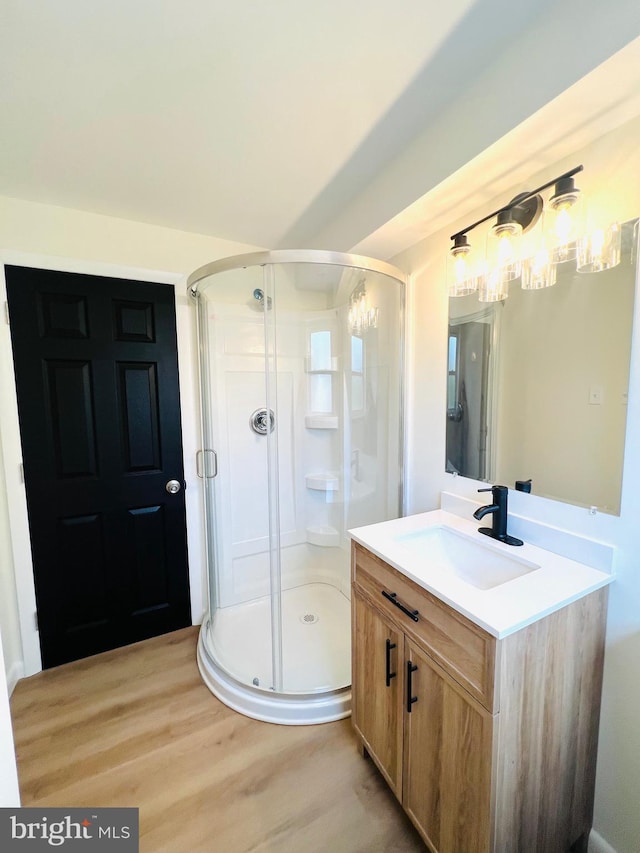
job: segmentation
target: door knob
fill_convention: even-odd
[[[178,480],[172,479],[167,482],[165,486],[166,491],[170,494],[175,494],[179,492],[181,488],[181,484]]]

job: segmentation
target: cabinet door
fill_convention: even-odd
[[[412,667],[411,677],[405,672],[407,687],[405,699],[405,736],[404,743],[405,765],[403,805],[432,850],[442,853],[487,853],[490,849],[491,766],[494,718],[430,658],[407,639],[405,668]]]
[[[353,595],[354,636],[353,649],[352,707],[353,723],[367,750],[378,766],[398,799],[402,798],[402,739],[403,735],[402,700],[404,682],[403,671],[404,635],[387,619],[354,590]]]

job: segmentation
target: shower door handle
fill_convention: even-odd
[[[202,450],[198,450],[196,454],[196,472],[199,479],[211,479],[217,476],[218,471],[217,460],[217,455],[215,451],[210,449],[206,449]],[[204,454],[211,454],[211,463],[208,467]],[[203,458],[205,462],[204,466],[205,470],[203,474]],[[208,473],[206,469],[212,469],[212,473]]]

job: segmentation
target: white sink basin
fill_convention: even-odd
[[[426,527],[410,533],[400,534],[394,537],[395,542],[403,548],[427,562],[430,571],[450,573],[478,589],[485,590],[494,588],[540,568],[540,566],[515,555],[502,554],[502,546],[495,546],[481,534],[471,537],[452,528],[442,525]]]

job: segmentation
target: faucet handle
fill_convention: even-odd
[[[498,502],[502,500],[506,500],[508,492],[508,487],[503,485],[495,484],[492,486],[479,489],[478,488],[478,492],[492,492],[494,502]]]

